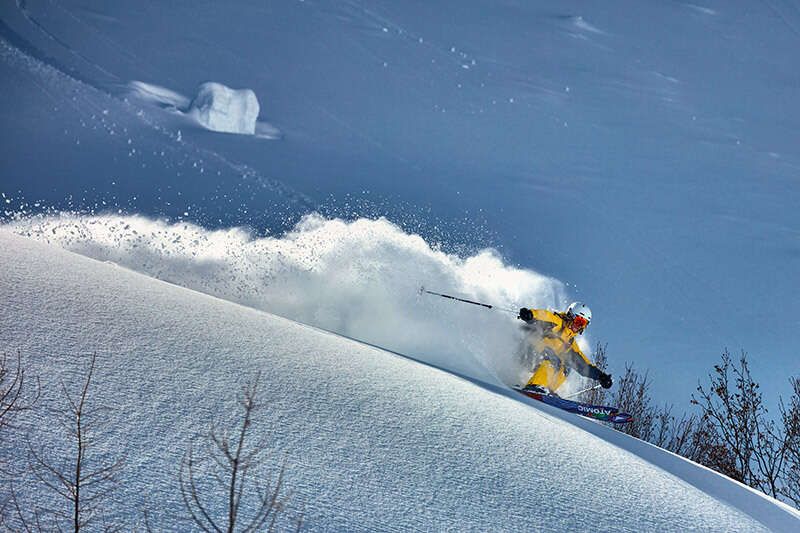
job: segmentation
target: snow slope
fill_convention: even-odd
[[[20,425],[39,443],[53,444],[57,427],[49,421],[46,407],[55,405],[59,379],[72,386],[78,358],[96,350],[99,362],[93,400],[108,406],[109,435],[97,447],[115,456],[126,451],[126,465],[108,519],[126,529],[139,519],[146,506],[159,529],[182,529],[176,466],[191,437],[232,406],[241,385],[258,370],[263,371],[266,411],[254,423],[275,456],[286,460],[293,503],[302,507],[309,530],[446,530],[641,531],[645,530],[792,531],[800,527],[800,515],[785,506],[707,470],[598,425],[532,403],[503,388],[449,373],[416,361],[246,307],[166,283],[0,230],[0,347],[29,354],[32,368],[42,379],[44,398],[36,418]],[[15,465],[20,459],[19,438],[2,447],[3,460]],[[37,493],[19,479],[26,499]]]

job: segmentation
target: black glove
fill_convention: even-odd
[[[611,388],[613,384],[613,380],[611,375],[606,373],[601,373],[598,379],[599,382],[602,387],[606,389]]]
[[[533,314],[531,310],[527,308],[520,308],[518,318],[527,322],[531,321],[533,318]]]

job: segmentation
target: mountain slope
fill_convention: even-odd
[[[303,508],[309,530],[544,530],[718,530],[722,531],[791,530],[800,523],[797,513],[740,485],[598,425],[534,405],[498,387],[484,386],[414,361],[293,322],[12,235],[0,229],[0,345],[6,350],[22,350],[43,382],[43,406],[21,427],[39,442],[54,444],[59,433],[45,409],[58,404],[58,382],[75,380],[76,356],[98,352],[98,366],[92,400],[108,407],[109,436],[97,445],[112,455],[128,454],[121,484],[110,505],[110,520],[129,527],[148,506],[152,522],[168,530],[182,527],[177,467],[191,437],[214,421],[228,423],[240,386],[259,369],[263,373],[265,410],[253,424],[277,459],[285,457],[293,503]],[[3,461],[19,464],[22,446],[3,446]],[[713,492],[704,493],[680,478],[693,476]],[[24,485],[25,498],[35,495],[32,484]],[[672,472],[653,466],[672,462]],[[16,433],[11,444],[22,444]]]
[[[608,342],[620,372],[625,360],[674,379],[653,381],[653,394],[685,402],[725,346],[745,349],[773,368],[795,369],[794,354],[786,347],[800,344],[800,328],[764,319],[786,302],[800,299],[795,273],[800,269],[800,220],[796,215],[800,161],[797,51],[800,12],[792,2],[626,0],[609,5],[576,0],[396,2],[381,0],[224,3],[200,0],[187,4],[155,1],[22,0],[0,3],[0,122],[9,132],[0,145],[0,192],[13,199],[9,212],[53,208],[112,210],[192,221],[210,229],[247,225],[279,233],[309,211],[329,209],[338,217],[385,215],[399,224],[409,220],[428,241],[499,247],[510,262],[535,268],[576,288],[570,294],[594,306],[593,334]],[[129,95],[138,82],[191,99],[199,84],[210,80],[256,91],[264,119],[285,133],[281,141],[218,134],[178,121],[173,113]],[[759,375],[766,401],[774,406],[789,384],[783,372]]]

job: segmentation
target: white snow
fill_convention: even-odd
[[[156,25],[150,11],[127,2],[7,2],[0,6],[0,113],[10,134],[0,146],[0,185],[6,218],[31,212],[33,206],[191,217],[215,229],[241,223],[276,230],[261,213],[284,213],[277,196],[309,213],[315,199],[362,194],[391,203],[390,217],[435,203],[429,214],[446,222],[470,219],[469,228],[489,231],[507,259],[490,250],[454,257],[384,221],[309,219],[281,238],[259,237],[240,227],[218,231],[135,216],[64,216],[26,219],[10,228],[110,265],[0,233],[0,350],[21,349],[46,387],[41,409],[20,427],[39,443],[53,444],[56,430],[50,412],[63,380],[70,386],[81,356],[99,351],[98,401],[109,408],[113,443],[99,443],[111,456],[127,450],[127,469],[110,507],[110,520],[128,532],[147,505],[159,530],[183,531],[175,468],[190,437],[232,404],[243,381],[257,370],[267,372],[269,411],[257,426],[279,456],[286,453],[292,488],[312,530],[799,530],[796,511],[699,466],[586,420],[527,403],[505,388],[518,377],[509,359],[521,336],[513,317],[416,295],[418,284],[500,304],[546,306],[567,303],[560,281],[508,264],[530,265],[569,281],[569,294],[598,306],[592,334],[610,342],[617,373],[625,360],[658,376],[653,395],[682,403],[725,345],[754,350],[774,368],[794,368],[799,328],[749,327],[770,312],[772,301],[798,301],[797,190],[796,16],[777,4],[656,2],[611,5],[584,2],[470,3],[470,9],[440,10],[425,2],[261,3],[161,3]],[[187,91],[209,78],[251,89],[292,138],[269,149],[240,136],[212,134],[189,97],[150,81]],[[0,505],[25,444],[19,433],[0,447]],[[246,100],[209,102],[210,122],[227,126],[248,114]],[[786,383],[785,371],[758,375],[773,406]],[[264,311],[402,352],[407,359],[273,316]],[[579,229],[556,223],[572,207],[586,211],[591,223]],[[255,122],[254,137],[281,137],[271,124]],[[16,480],[28,501],[39,492],[27,479]],[[462,232],[436,229],[445,246]],[[656,313],[631,331],[629,316]],[[128,97],[118,98],[120,84],[132,79]],[[352,205],[345,216],[377,212]],[[551,220],[557,231],[541,231],[538,222]]]
[[[109,261],[162,280],[408,354],[452,371],[485,379],[488,371],[498,383],[516,384],[529,377],[517,367],[513,356],[523,339],[516,316],[418,294],[420,286],[516,309],[522,306],[563,307],[567,300],[560,282],[532,271],[506,265],[494,250],[484,250],[464,259],[434,249],[420,237],[406,232],[385,220],[358,219],[352,222],[325,219],[316,214],[304,218],[293,231],[283,236],[255,238],[245,227],[213,231],[191,224],[166,222],[135,216],[62,214],[58,216],[25,218],[9,225],[14,232],[53,244],[102,261]]]
[[[188,113],[196,118],[201,125],[211,130],[221,132],[252,135],[256,133],[256,125],[260,109],[258,100],[254,92],[250,89],[233,89],[222,84],[213,82],[207,82],[200,85],[197,94],[191,103]]]
[[[36,419],[20,426],[41,444],[54,444],[58,430],[47,409],[58,399],[58,381],[71,384],[79,357],[97,350],[99,360],[92,400],[110,409],[103,413],[111,433],[96,445],[110,456],[127,456],[118,491],[108,503],[108,520],[128,530],[146,506],[159,530],[183,530],[176,466],[191,437],[214,421],[226,422],[243,382],[258,370],[263,371],[265,412],[253,424],[278,462],[285,457],[293,505],[302,508],[310,531],[438,530],[487,531],[530,529],[546,531],[693,531],[793,531],[800,525],[798,513],[733,481],[597,424],[529,401],[502,387],[466,379],[396,355],[249,308],[169,284],[0,230],[0,347],[30,356],[31,372],[41,376],[44,394]],[[4,460],[16,465],[23,448],[16,433],[2,452]],[[24,501],[45,496],[28,478],[15,480]]]

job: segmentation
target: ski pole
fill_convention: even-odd
[[[518,311],[507,308],[485,303],[470,300],[453,296],[432,291],[428,290],[423,286],[420,289],[420,294],[424,293],[450,299],[461,302],[475,305],[484,307],[490,309],[494,309],[498,310],[513,313],[517,315]]]
[[[567,399],[578,395],[587,392],[600,388],[602,386],[599,384],[595,384],[594,386],[587,388],[571,394],[564,396],[562,396],[562,398]]]

